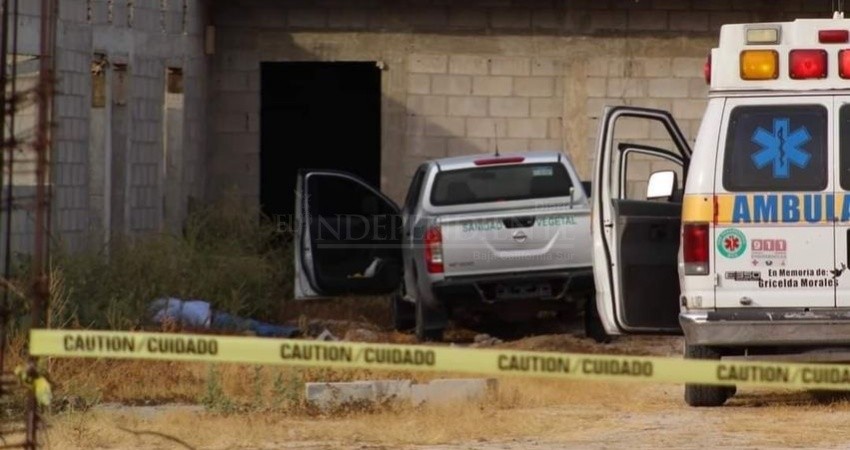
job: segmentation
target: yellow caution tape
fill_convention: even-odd
[[[52,390],[48,380],[37,372],[29,369],[23,365],[17,365],[14,370],[14,374],[18,377],[21,384],[28,388],[32,388],[37,402],[40,406],[49,406],[52,400]]]
[[[50,406],[52,399],[52,390],[50,384],[45,377],[39,376],[34,379],[33,384],[33,388],[37,403],[43,406]]]
[[[662,383],[683,383],[805,388],[831,390],[850,390],[850,366],[831,364],[807,364],[770,362],[693,360],[670,357],[645,357],[621,355],[603,355],[408,345],[354,343],[243,337],[159,333],[35,329],[31,331],[30,354],[37,356],[136,359],[283,365],[309,367],[349,368],[446,372],[579,379],[643,381]]]

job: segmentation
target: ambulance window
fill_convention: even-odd
[[[725,158],[723,168],[723,184],[728,191],[819,191],[825,189],[828,183],[827,152],[827,109],[821,105],[771,105],[767,106],[738,106],[731,112],[726,143]]]
[[[839,148],[840,156],[840,184],[843,190],[850,190],[850,104],[844,104],[839,111],[839,118],[840,126],[839,130],[840,136]]]
[[[670,170],[676,173],[676,184],[674,194],[668,201],[679,201],[680,196],[684,180],[682,164],[674,161],[670,158],[638,150],[628,149],[624,155],[622,163],[624,190],[620,198],[631,200],[647,201],[646,192],[649,179],[654,172]]]

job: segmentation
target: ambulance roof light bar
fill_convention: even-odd
[[[727,24],[722,26],[718,46],[712,49],[702,69],[706,83],[710,86],[709,95],[719,95],[724,91],[796,91],[834,89],[850,91],[850,85],[846,85],[850,77],[850,21],[838,9],[832,18],[802,18],[787,22]]]

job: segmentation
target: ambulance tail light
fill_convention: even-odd
[[[439,226],[427,228],[424,238],[424,249],[426,265],[428,273],[444,273],[444,268],[443,260],[442,239],[441,230]]]
[[[840,50],[839,53],[839,73],[840,77],[846,79],[850,79],[850,50]]]
[[[827,51],[818,49],[812,49],[810,50],[792,50],[789,54],[789,76],[793,79],[819,79],[827,77]]]
[[[711,54],[709,54],[703,67],[703,73],[706,83],[706,84],[710,85],[711,83]]]
[[[745,50],[740,53],[740,75],[743,80],[762,80],[777,79],[779,74],[778,65],[778,53],[773,50]]]
[[[683,241],[682,245],[683,249],[684,269],[685,275],[708,275],[709,271],[709,258],[710,250],[709,227],[708,223],[689,223],[683,225]]]
[[[847,30],[819,30],[818,34],[819,42],[822,43],[847,43],[850,38],[850,32]]]

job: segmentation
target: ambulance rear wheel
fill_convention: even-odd
[[[713,407],[722,406],[728,398],[734,395],[735,386],[699,385],[701,384],[685,384],[685,401],[689,406],[698,407]],[[685,345],[685,359],[720,360],[721,354],[716,350],[710,347]]]

